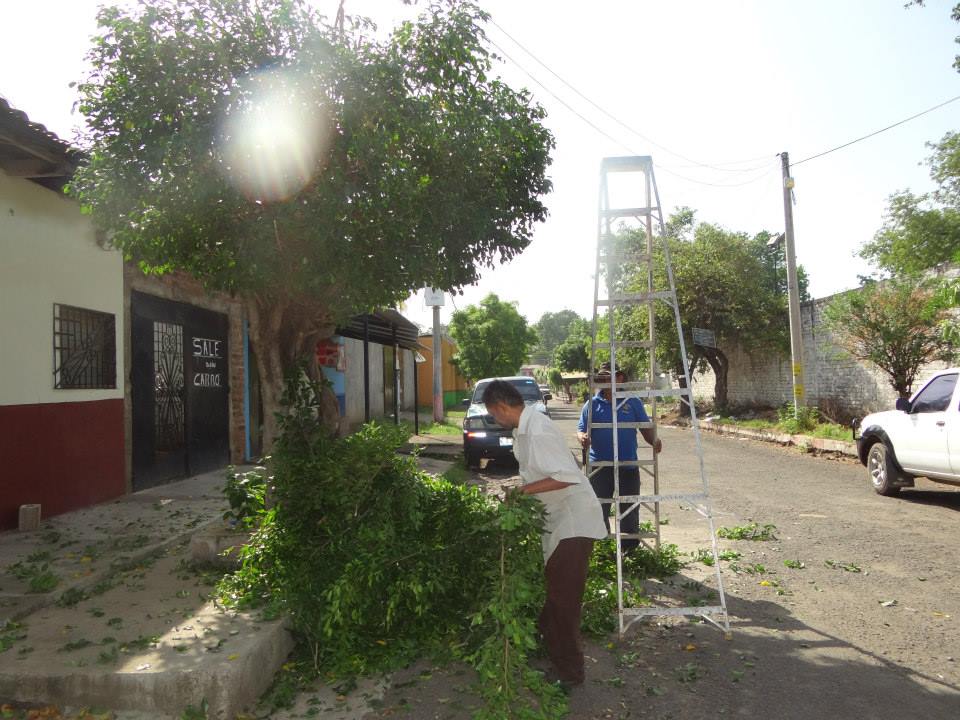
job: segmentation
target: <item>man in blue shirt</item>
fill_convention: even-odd
[[[613,432],[611,428],[598,428],[587,434],[588,421],[591,405],[593,421],[597,423],[612,423],[612,408],[610,389],[602,389],[584,405],[578,425],[578,436],[582,446],[589,449],[591,461],[613,461]],[[612,467],[602,467],[597,470],[589,480],[601,504],[602,515],[605,523],[608,518],[614,492],[614,476]],[[623,400],[617,413],[617,422],[649,422],[649,417],[640,398],[631,397]],[[619,461],[638,460],[638,450],[637,430],[633,428],[618,429],[618,441]],[[620,466],[619,471],[619,495],[639,495],[640,481],[639,468],[635,466]],[[621,519],[621,533],[639,533],[639,507]],[[662,449],[662,441],[654,436],[653,428],[640,428],[639,432],[658,454]],[[598,382],[610,382],[610,363],[604,363],[597,377]],[[622,542],[623,550],[629,550],[640,544],[638,539],[626,538]],[[626,382],[626,376],[619,368],[616,373],[617,385]],[[620,513],[629,509],[629,504],[620,503]]]

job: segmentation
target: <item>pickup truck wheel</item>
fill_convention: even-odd
[[[870,447],[867,458],[867,466],[875,492],[884,496],[893,496],[899,493],[900,487],[897,483],[901,480],[900,474],[894,465],[887,448],[883,442],[878,441]]]

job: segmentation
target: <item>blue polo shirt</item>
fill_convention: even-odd
[[[584,405],[578,425],[578,430],[584,433],[587,429],[589,407],[592,403],[592,412],[593,422],[612,423],[612,405],[598,393]],[[613,434],[611,428],[601,428],[592,430],[589,456],[591,460],[613,460]],[[617,414],[617,422],[648,422],[649,418],[640,398],[630,397],[622,404]],[[633,428],[618,429],[618,447],[620,460],[636,460],[638,444],[637,429]]]

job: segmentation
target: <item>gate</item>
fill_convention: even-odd
[[[131,368],[133,487],[135,491],[225,466],[229,458],[227,316],[133,291],[131,299]]]

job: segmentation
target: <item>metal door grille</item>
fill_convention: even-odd
[[[157,451],[168,452],[182,449],[184,445],[184,377],[183,354],[183,326],[174,323],[154,322],[153,327],[154,332],[155,424],[155,447]]]

